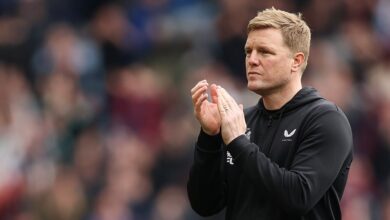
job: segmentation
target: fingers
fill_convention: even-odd
[[[218,85],[216,92],[217,90],[217,96],[218,96],[217,100],[218,108],[221,114],[222,115],[224,116],[229,109],[229,105],[228,105],[226,100],[224,96],[222,94],[222,88],[219,86]]]
[[[233,110],[231,106],[226,98],[224,94],[223,88],[219,86],[217,88],[217,100],[218,108],[222,117],[226,116]]]
[[[218,101],[217,86],[218,85],[212,84],[210,87],[211,100],[213,103],[217,103]]]
[[[211,101],[217,105],[220,112],[224,114],[228,111],[242,111],[244,106],[238,105],[232,96],[223,88],[214,84],[213,83],[210,87]],[[208,96],[207,92],[209,84],[206,80],[202,80],[197,83],[191,90],[192,99],[194,107],[195,112],[199,113],[201,110],[203,102],[207,100]]]
[[[203,87],[206,86],[206,89],[208,85],[207,80],[201,80],[203,81],[199,81],[191,90],[191,95],[193,95],[198,89]]]
[[[229,98],[230,95],[227,92],[224,88],[220,87],[219,88],[219,97],[222,101],[223,104],[225,108],[230,109],[234,109],[234,105],[233,104]]]
[[[201,97],[206,95],[207,96],[206,90],[207,92],[207,87],[208,86],[204,85],[200,87],[196,90],[194,92],[192,95],[193,104],[197,103],[198,99]]]
[[[237,103],[236,102],[233,97],[231,97],[227,91],[223,88],[219,86],[218,89],[218,98],[221,99],[222,104],[225,109],[237,110],[241,110]]]
[[[221,95],[220,89],[217,89],[218,98],[217,99],[217,103],[218,109],[223,119],[224,117],[225,115],[226,117],[226,113],[228,110],[228,105],[227,107],[226,102]]]
[[[206,100],[207,100],[208,95],[203,93],[202,93],[194,105],[195,112],[200,112],[201,110],[202,103]]]
[[[206,80],[201,80],[203,81],[200,81],[191,89],[192,101],[195,108],[200,98],[203,100],[208,97],[206,92],[208,87],[208,84]]]

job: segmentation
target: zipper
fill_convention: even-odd
[[[269,116],[269,120],[267,126],[268,127],[270,127],[272,124],[273,117],[271,116]]]

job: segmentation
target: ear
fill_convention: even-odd
[[[299,53],[295,53],[293,59],[292,67],[291,68],[292,72],[300,72],[300,69],[303,64],[304,64],[305,56],[303,52],[297,52]]]

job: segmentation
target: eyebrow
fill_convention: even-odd
[[[262,45],[260,46],[256,46],[255,48],[266,50],[273,51],[274,51],[276,50],[272,47]],[[250,47],[250,46],[246,44],[244,47],[244,50],[250,49],[254,47]]]

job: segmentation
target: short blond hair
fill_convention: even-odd
[[[310,29],[306,23],[302,18],[301,13],[295,14],[284,11],[276,9],[272,7],[259,12],[249,23],[247,29],[248,34],[254,30],[269,28],[274,28],[280,30],[282,34],[283,39],[285,43],[290,49],[294,54],[298,52],[302,52],[305,57],[304,63],[302,67],[302,73],[307,65],[309,54],[311,37],[311,33]]]

